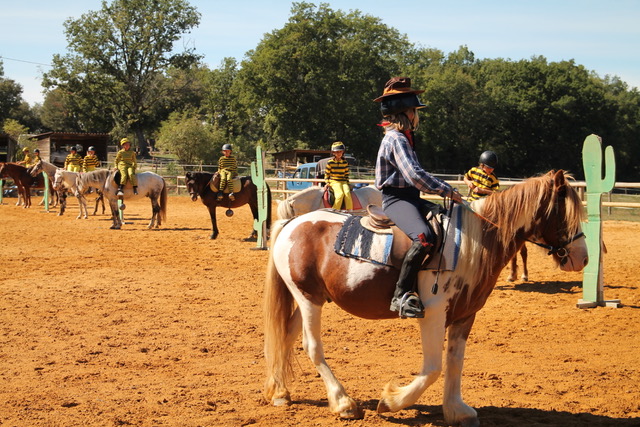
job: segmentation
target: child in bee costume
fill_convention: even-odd
[[[83,158],[83,172],[89,172],[93,171],[100,166],[100,162],[98,158],[95,154],[95,148],[92,146],[90,146],[87,151],[87,155]]]
[[[77,153],[77,149],[74,145],[70,148],[71,152],[65,159],[64,167],[67,171],[76,172],[81,172],[82,162],[82,157]]]
[[[333,156],[327,163],[325,170],[325,181],[327,185],[324,190],[327,191],[330,186],[334,193],[334,198],[333,209],[340,209],[344,200],[345,210],[353,210],[353,204],[349,184],[349,163],[344,159],[345,147],[343,143],[338,141],[332,144],[331,149]]]
[[[477,200],[499,190],[499,180],[494,173],[498,163],[498,157],[493,151],[484,151],[479,158],[479,165],[470,169],[464,176],[464,181],[469,189],[468,201]]]
[[[217,194],[217,200],[221,202],[225,190],[229,185],[229,198],[232,202],[235,198],[233,191],[233,185],[232,180],[238,175],[237,170],[237,162],[235,158],[232,154],[232,148],[231,144],[224,144],[222,148],[223,156],[220,157],[218,163],[218,171],[220,175],[220,181],[219,190]]]
[[[123,138],[120,142],[122,149],[116,154],[115,164],[121,175],[117,195],[120,196],[124,196],[123,188],[129,179],[133,186],[133,190],[134,194],[138,195],[137,186],[137,180],[136,173],[137,163],[135,151],[131,150],[131,144],[128,138]]]

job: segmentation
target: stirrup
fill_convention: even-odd
[[[223,199],[223,194],[222,192],[218,192],[216,197],[217,201],[222,201]]]
[[[118,196],[124,196],[124,194],[122,190],[118,190],[116,194]]]
[[[233,192],[232,192],[228,194],[228,197],[230,201],[234,201],[235,200],[235,196]]]
[[[400,298],[394,298],[391,303],[390,310],[393,311],[397,311],[400,318],[424,318],[424,307],[418,295],[413,292],[407,292]]]

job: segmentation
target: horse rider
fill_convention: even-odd
[[[93,171],[100,166],[100,161],[95,154],[95,146],[90,146],[87,151],[87,155],[83,158],[83,172],[89,172]]]
[[[23,156],[24,156],[22,161],[15,162],[18,164],[28,168],[32,166],[36,163],[30,154],[30,149],[27,147],[22,148]]]
[[[472,168],[466,172],[463,179],[469,190],[468,201],[477,200],[499,190],[499,178],[493,173],[498,163],[498,156],[492,151],[484,151],[479,158],[478,166]]]
[[[36,148],[34,151],[33,165],[37,164],[41,161],[40,154],[40,150]]]
[[[232,144],[224,144],[221,151],[223,155],[219,158],[218,165],[218,169],[220,177],[220,181],[219,190],[217,194],[217,201],[222,201],[224,191],[227,187],[229,190],[229,194],[228,196],[231,201],[236,200],[233,191],[233,179],[238,175],[236,158],[232,154]]]
[[[327,185],[324,191],[328,191],[329,187],[334,191],[334,202],[332,207],[337,210],[341,209],[344,200],[346,210],[353,210],[353,203],[349,185],[349,165],[347,161],[344,157],[345,150],[345,146],[342,142],[338,141],[333,143],[331,147],[332,157],[327,163],[325,170],[325,174],[324,178]]]
[[[442,198],[449,197],[458,203],[463,203],[460,194],[450,185],[427,172],[420,166],[416,153],[414,131],[418,129],[419,122],[418,109],[424,108],[417,95],[425,91],[412,89],[410,77],[393,77],[386,84],[382,95],[373,101],[379,102],[383,118],[380,124],[385,133],[378,151],[375,172],[375,186],[382,191],[384,213],[413,241],[404,258],[390,307],[390,311],[397,311],[400,317],[424,318],[424,306],[415,291],[417,278],[422,262],[435,243],[435,237],[430,227],[426,224],[425,215],[433,204],[420,198],[420,192],[439,194]]]
[[[77,152],[77,147],[73,145],[70,149],[70,154],[66,157],[64,165],[64,169],[73,172],[81,172],[82,162],[82,158]]]
[[[120,144],[123,148],[116,154],[115,164],[120,173],[120,181],[117,192],[117,196],[124,196],[123,188],[127,181],[130,180],[133,186],[133,192],[136,196],[138,194],[137,187],[137,180],[136,173],[137,163],[135,151],[131,150],[131,143],[127,137],[121,139]]]

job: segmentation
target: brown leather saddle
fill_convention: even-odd
[[[390,262],[395,268],[400,268],[405,255],[412,243],[411,239],[393,223],[389,217],[384,212],[380,206],[374,205],[366,206],[367,216],[363,217],[360,224],[365,228],[376,233],[389,234],[393,234],[393,238],[390,256]],[[439,205],[433,204],[432,208],[427,214],[425,220],[427,224],[431,229],[436,237],[435,242],[431,250],[425,257],[422,263],[423,268],[427,265],[433,254],[440,250],[444,240],[443,214],[447,211]]]

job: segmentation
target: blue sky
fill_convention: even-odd
[[[406,0],[402,2],[371,0],[326,0],[331,8],[347,11],[355,9],[382,19],[384,23],[407,35],[411,42],[449,53],[464,44],[479,58],[527,59],[541,54],[551,62],[571,59],[602,76],[617,75],[632,87],[640,87],[640,0],[613,0],[609,2],[590,0],[539,0],[534,2],[515,0]],[[1,16],[0,49],[5,75],[23,86],[23,98],[31,104],[42,101],[41,74],[46,71],[53,55],[66,53],[67,47],[63,23],[69,17],[76,19],[88,11],[101,9],[101,0],[66,0],[62,2],[47,0],[26,0],[15,2],[0,0]],[[239,0],[224,2],[217,0],[190,0],[202,15],[200,26],[190,34],[186,34],[181,42],[193,46],[211,68],[217,68],[225,56],[241,60],[246,52],[256,46],[266,33],[283,27],[289,18],[292,3],[288,1]]]

